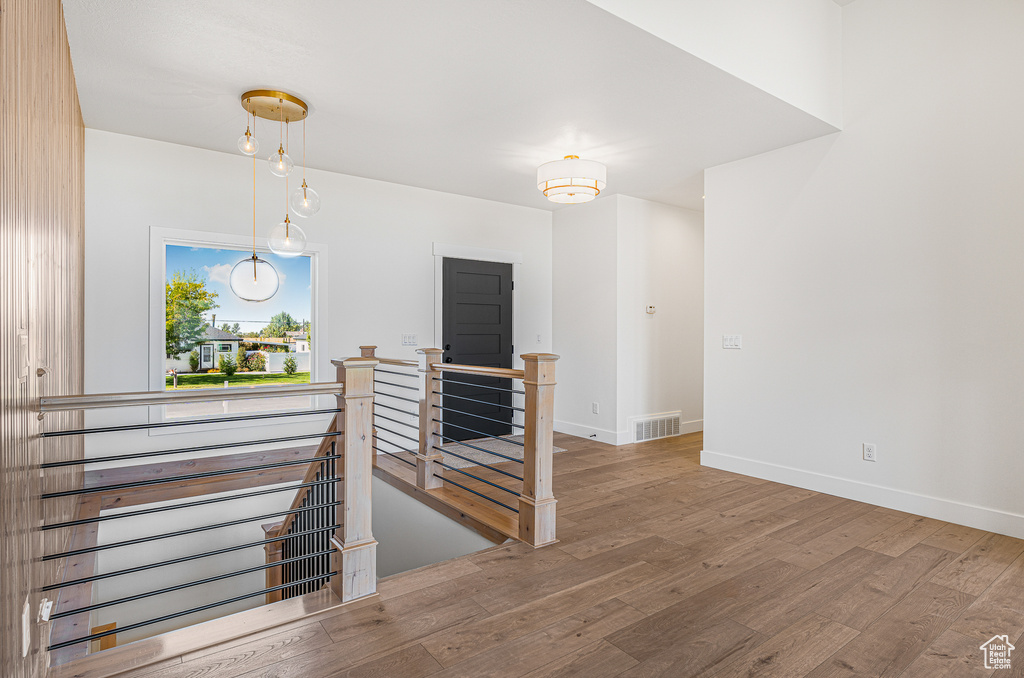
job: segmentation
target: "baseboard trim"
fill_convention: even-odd
[[[1024,539],[1024,515],[940,498],[770,463],[702,449],[701,465],[798,487],[953,523]]]
[[[703,431],[703,419],[698,420],[693,420],[680,423],[680,435],[685,434]]]
[[[619,433],[603,429],[577,424],[570,422],[555,420],[554,425],[555,431],[583,438],[593,439],[606,444],[613,445],[619,445],[624,443],[618,442],[620,437],[626,435],[625,431]]]
[[[613,431],[577,424],[570,422],[555,420],[554,425],[554,431],[579,437],[593,439],[606,444],[619,446],[633,444],[632,433],[629,428],[623,431]],[[703,419],[682,422],[680,426],[680,435],[703,431]]]

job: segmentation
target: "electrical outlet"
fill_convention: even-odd
[[[863,443],[862,448],[863,459],[866,461],[875,462],[877,461],[877,452],[876,445],[872,443]]]
[[[600,410],[599,403],[597,402],[592,402],[592,410],[593,414],[599,414]]]

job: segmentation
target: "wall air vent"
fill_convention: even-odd
[[[631,418],[634,435],[633,442],[639,442],[681,435],[681,412],[654,415],[649,415]]]

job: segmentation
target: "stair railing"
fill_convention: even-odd
[[[303,385],[43,397],[39,402],[40,417],[48,412],[176,403],[268,398],[301,395],[336,395],[337,407],[41,432],[41,437],[86,436],[160,428],[329,414],[335,415],[328,432],[271,437],[170,449],[66,460],[42,460],[40,472],[103,462],[132,461],[201,452],[320,438],[320,443],[312,457],[297,452],[277,461],[173,475],[158,474],[117,483],[90,483],[87,473],[61,477],[78,478],[71,487],[56,488],[40,496],[41,501],[78,501],[81,509],[74,520],[44,524],[40,529],[61,535],[65,549],[42,555],[42,560],[64,563],[57,580],[40,588],[54,602],[44,617],[52,624],[48,652],[63,653],[56,664],[85,655],[92,641],[261,596],[268,597],[283,592],[296,595],[329,586],[342,604],[376,592],[376,546],[371,530],[370,474],[372,467],[372,416],[374,359],[356,358],[340,362],[338,382]],[[289,574],[259,590],[149,618],[120,623],[115,628],[89,633],[89,615],[100,610],[256,572],[282,572],[287,568]],[[282,530],[266,538],[177,557],[98,572],[80,568],[81,563],[94,563],[95,555],[103,551],[108,559],[121,548],[266,520],[283,515]],[[219,519],[214,509],[203,524],[185,529],[161,529],[158,519],[144,536],[101,544],[82,544],[82,532],[94,534],[103,522],[197,507],[216,509],[221,503],[284,492],[298,493],[289,508],[230,520]],[[101,601],[92,595],[92,583],[143,572],[159,573],[163,567],[281,543],[289,544],[279,558],[259,566],[210,574],[170,586],[156,585]],[[203,483],[222,488],[231,485],[233,492],[171,504],[165,502],[137,510],[100,513],[105,497]],[[251,491],[244,483],[267,474],[287,475],[286,470],[303,465],[309,467],[300,482]],[[183,497],[198,497],[212,490],[192,487]]]
[[[556,354],[523,354],[524,370],[444,363],[441,348],[418,349],[419,362],[376,357],[375,346],[360,347],[364,356],[374,358],[387,367],[386,379],[377,368],[375,428],[377,452],[416,467],[416,485],[423,490],[436,491],[451,485],[517,516],[519,539],[536,547],[556,542],[556,502],[553,489],[553,413]],[[500,420],[467,410],[466,403],[490,406],[506,413]],[[520,450],[522,455],[499,452],[493,440]],[[464,395],[467,387],[492,394],[483,398]],[[418,426],[401,420],[402,415],[418,420]],[[411,379],[418,371],[419,383]]]

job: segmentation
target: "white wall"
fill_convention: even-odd
[[[377,344],[381,356],[415,358],[415,347],[401,347],[401,333],[416,333],[425,348],[435,335],[433,242],[523,253],[516,288],[519,311],[514,344],[533,351],[551,350],[551,212],[309,169],[307,180],[320,194],[323,206],[319,214],[303,223],[308,239],[328,247],[328,350],[319,352],[317,379],[329,379],[334,375],[329,359],[357,355],[360,344]],[[149,248],[150,226],[239,235],[251,233],[252,167],[249,158],[88,129],[86,134],[85,381],[87,392],[148,391],[149,333]],[[284,186],[260,164],[257,171],[259,232],[262,237],[280,217]],[[150,438],[120,434],[90,443],[89,450],[104,448],[141,449],[152,446]],[[139,407],[90,414],[90,424],[146,420],[147,412]],[[119,338],[120,364],[112,368],[105,359],[113,327]],[[302,426],[276,421],[274,430],[284,436]],[[202,438],[208,443],[232,437],[216,432]]]
[[[842,133],[709,170],[706,174],[706,367],[704,463],[1024,538],[1024,416],[1024,355],[1017,343],[1024,334],[1023,197],[1024,138],[1019,129],[1019,112],[1024,106],[1023,4],[1006,1],[983,3],[924,0],[859,0],[844,8],[845,129]],[[722,350],[724,333],[743,334],[743,350]],[[877,463],[861,460],[862,441],[878,445]]]
[[[374,476],[373,481],[373,509],[372,524],[373,536],[378,542],[377,576],[381,578],[479,551],[495,545],[476,532],[434,510]]]
[[[832,0],[589,0],[594,4],[713,65],[837,127],[842,126],[842,9]]]
[[[625,196],[618,196],[617,263],[617,351],[618,361],[616,430],[631,440],[632,432],[628,427],[629,417],[681,411],[682,432],[700,431],[703,426],[703,275],[703,215],[698,212]],[[656,306],[653,316],[645,311],[648,304]]]
[[[631,443],[632,435],[627,425],[630,417],[680,411],[686,432],[702,429],[703,255],[703,218],[698,212],[617,194],[555,211],[553,228],[554,266],[555,352],[562,356],[557,368],[556,429],[613,444]],[[646,305],[655,305],[655,315],[646,314]],[[599,414],[593,414],[592,403],[599,402]]]
[[[566,207],[554,212],[552,243],[554,262],[553,274],[554,352],[560,356],[556,369],[555,417],[557,430],[585,437],[595,435],[603,442],[615,443],[616,423],[616,341],[617,310],[616,305],[617,266],[616,257],[618,210],[617,196],[609,196],[588,203]],[[592,413],[592,402],[599,403],[599,414]]]

